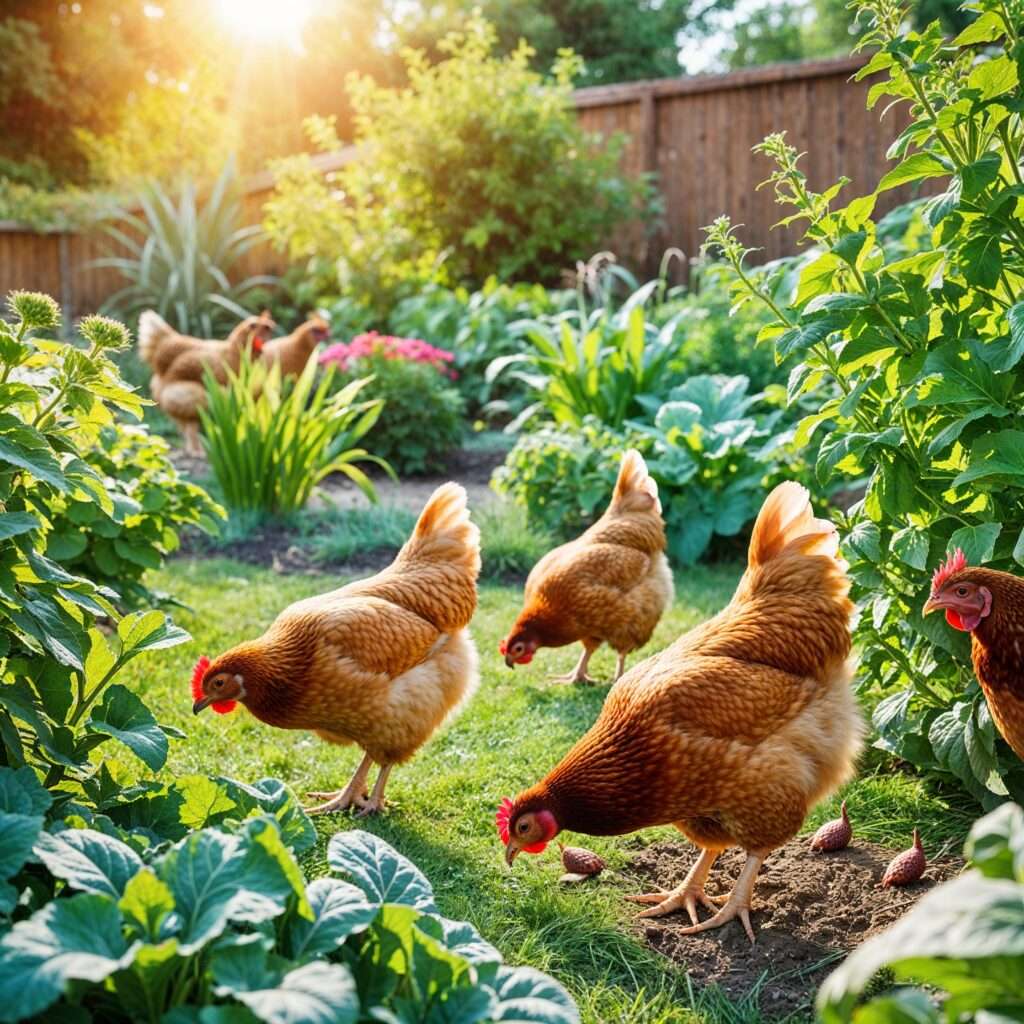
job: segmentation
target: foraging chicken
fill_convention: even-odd
[[[719,614],[627,672],[610,691],[595,724],[540,783],[523,792],[505,809],[506,859],[510,866],[521,851],[538,852],[563,829],[597,836],[623,834],[656,825],[673,824],[702,851],[686,878],[675,890],[631,897],[638,902],[656,904],[639,916],[653,918],[685,907],[693,923],[687,934],[716,928],[738,916],[753,942],[749,913],[755,878],[767,855],[797,834],[809,809],[849,777],[862,740],[863,724],[851,688],[849,584],[833,524],[813,517],[806,489],[790,481],[772,490],[759,513],[750,543],[747,568],[730,603]],[[747,857],[737,883],[720,910],[705,894],[704,885],[718,853],[733,845],[745,849]],[[697,903],[715,912],[709,919],[698,921]]]
[[[587,675],[588,660],[603,641],[619,653],[615,680],[622,675],[627,654],[646,644],[673,596],[673,578],[664,551],[667,544],[656,483],[650,477],[640,452],[629,450],[624,455],[610,506],[601,519],[575,540],[551,551],[534,566],[526,582],[523,609],[500,648],[509,667],[530,662],[538,648],[563,646],[580,641],[584,648],[575,669],[558,682],[594,682]]]
[[[998,730],[1017,755],[1024,760],[1024,580],[1003,571],[969,566],[962,550],[957,548],[935,572],[929,597],[923,608],[923,615],[942,608],[949,624],[958,630],[970,632],[973,666]]]
[[[238,371],[243,353],[248,348],[257,356],[276,325],[268,313],[247,317],[236,326],[225,341],[205,340],[181,334],[175,330],[152,309],[141,313],[139,324],[139,355],[153,370],[149,388],[155,402],[177,425],[183,436],[187,453],[195,455],[202,454],[199,438],[199,410],[205,406],[206,396],[204,377],[207,368],[221,384],[227,380],[228,371]]]
[[[436,489],[424,508],[411,536],[389,567],[375,576],[288,606],[260,638],[240,644],[204,666],[200,663],[194,683],[194,714],[211,705],[223,714],[240,702],[260,721],[279,728],[312,730],[329,743],[356,743],[365,753],[350,783],[338,792],[309,794],[326,800],[310,812],[325,813],[359,806],[361,816],[383,809],[385,783],[394,765],[408,760],[472,694],[478,683],[476,650],[467,628],[477,605],[476,581],[480,567],[479,532],[468,516],[465,489],[451,482]],[[366,797],[367,779],[372,763],[381,766],[372,793]]]
[[[310,357],[319,344],[325,341],[329,336],[329,324],[321,317],[314,314],[291,334],[270,340],[263,345],[261,357],[263,361],[271,365],[277,363],[280,367],[282,377],[297,376],[304,370]]]

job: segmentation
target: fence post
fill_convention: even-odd
[[[74,309],[73,271],[71,264],[70,251],[70,234],[66,231],[61,231],[58,236],[58,261],[60,288],[60,300],[65,328],[69,330],[73,321]]]

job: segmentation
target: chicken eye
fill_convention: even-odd
[[[528,824],[525,820],[521,820],[517,826],[517,830],[519,833],[524,834],[528,831]]]
[[[221,689],[223,686],[223,682],[224,682],[222,678],[218,677],[212,681],[212,684],[215,689]]]
[[[513,645],[512,651],[514,655],[520,655],[523,651],[523,645],[521,642],[517,642],[517,643]]]
[[[961,586],[957,588],[957,595],[961,597],[966,597],[968,594],[968,590],[966,586]]]

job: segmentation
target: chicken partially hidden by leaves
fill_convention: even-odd
[[[721,613],[626,673],[610,691],[597,721],[545,778],[506,806],[498,824],[506,829],[506,859],[510,866],[520,851],[538,852],[563,829],[597,836],[623,834],[651,826],[673,824],[702,850],[697,862],[677,889],[632,898],[655,906],[640,915],[649,918],[685,908],[693,923],[689,933],[715,928],[739,916],[753,942],[749,913],[755,879],[767,854],[797,834],[809,809],[850,776],[864,729],[851,688],[848,581],[833,524],[813,518],[806,490],[792,481],[775,488],[762,507],[751,538],[747,568],[729,605]],[[742,846],[748,857],[730,897],[720,910],[705,893],[704,884],[719,853],[730,846]],[[711,918],[698,923],[698,903],[715,912]]]
[[[312,730],[329,743],[355,743],[366,753],[350,782],[342,791],[310,795],[326,799],[311,811],[322,813],[358,806],[364,815],[384,808],[384,787],[393,765],[408,760],[471,695],[478,683],[476,650],[467,628],[477,604],[476,581],[480,565],[478,529],[469,519],[464,488],[450,482],[436,490],[426,505],[411,536],[389,567],[376,576],[288,606],[260,638],[243,643],[198,668],[193,693],[195,714],[210,706],[224,713],[239,701],[259,720],[279,728]],[[372,793],[367,797],[367,777],[374,761],[381,767]]]
[[[208,370],[218,382],[225,383],[229,371],[238,372],[244,350],[259,356],[265,341],[276,326],[267,312],[241,320],[225,341],[206,340],[180,334],[153,310],[146,310],[140,315],[138,348],[140,357],[153,371],[150,383],[152,397],[159,407],[176,423],[184,438],[186,451],[194,455],[202,454],[199,438],[199,411],[206,403],[205,375]]]
[[[622,674],[627,654],[645,645],[673,596],[673,578],[665,555],[666,539],[656,483],[650,477],[643,459],[636,450],[625,452],[609,509],[600,519],[580,537],[547,553],[532,570],[526,582],[523,609],[500,648],[508,666],[530,663],[537,649],[581,642],[584,650],[574,670],[559,682],[594,682],[587,675],[588,660],[603,641],[618,652],[616,679]]]
[[[971,634],[972,660],[975,673],[983,691],[994,722],[1001,734],[1017,755],[1024,760],[1024,580],[1006,572],[968,565],[962,550],[958,549],[935,571],[929,598],[923,607],[923,614],[942,609],[948,623],[954,628]]]
[[[328,322],[318,315],[314,314],[290,334],[266,342],[262,347],[261,359],[269,365],[279,364],[282,377],[297,376],[301,374],[318,345],[327,340],[330,332]]]

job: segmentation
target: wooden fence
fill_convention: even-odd
[[[864,109],[869,82],[853,83],[849,78],[865,61],[860,57],[765,67],[726,74],[595,87],[576,91],[575,101],[583,126],[606,137],[619,132],[629,137],[622,163],[627,174],[653,173],[664,198],[664,222],[655,228],[632,224],[607,241],[623,263],[641,272],[653,272],[665,247],[675,246],[692,258],[702,242],[701,228],[723,212],[744,225],[742,239],[769,259],[796,252],[800,230],[769,229],[782,216],[768,189],[756,190],[771,168],[766,158],[751,153],[751,147],[769,133],[785,130],[789,141],[807,154],[801,164],[813,189],[823,189],[843,175],[851,179],[849,197],[871,191],[889,165],[885,155],[889,144],[905,126],[907,113],[898,107],[880,124],[878,112]],[[123,283],[115,271],[89,266],[107,249],[103,236],[36,232],[0,221],[0,295],[13,288],[41,289],[59,298],[67,314],[79,315],[96,310]],[[265,246],[251,250],[235,273],[281,273],[284,257]],[[244,204],[247,221],[257,223],[272,182],[266,172],[248,180]],[[327,171],[355,157],[352,149],[339,154],[314,158]],[[881,211],[909,198],[912,193],[904,188],[885,195]]]

